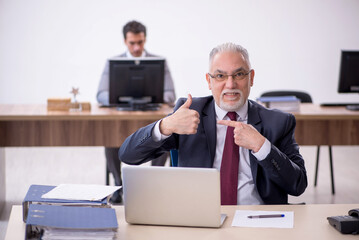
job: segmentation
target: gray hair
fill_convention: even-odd
[[[216,46],[218,47],[213,48],[209,56],[209,64],[211,68],[214,56],[219,53],[226,52],[240,53],[244,58],[250,69],[251,69],[251,65],[249,59],[249,55],[246,49],[243,47],[239,45],[232,43],[228,42],[230,43],[226,43]]]

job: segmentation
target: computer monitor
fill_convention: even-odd
[[[341,56],[340,74],[339,79],[338,92],[341,93],[359,93],[359,51],[342,51]]]
[[[359,93],[359,51],[346,51],[342,50],[341,55],[341,59],[339,79],[338,89],[338,93]],[[346,108],[350,110],[359,110],[359,103],[348,103],[347,105],[346,103]]]
[[[118,110],[156,110],[163,102],[164,80],[164,72],[165,60],[162,58],[148,57],[146,58],[138,58],[134,59],[124,58],[115,58],[109,59],[109,78],[110,82],[109,89],[109,101],[110,105],[118,105]]]

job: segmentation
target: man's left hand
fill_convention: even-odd
[[[216,122],[222,125],[229,126],[234,128],[234,139],[236,144],[241,147],[251,150],[256,153],[257,152],[258,152],[264,143],[265,142],[265,138],[251,125],[240,122],[227,120],[220,120]]]

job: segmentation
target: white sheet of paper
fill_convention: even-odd
[[[61,184],[47,193],[41,196],[44,198],[55,199],[79,200],[85,200],[96,201],[101,200],[108,196],[117,190],[121,188],[121,186],[111,186],[99,185],[77,184]]]
[[[232,222],[232,226],[241,227],[251,227],[272,228],[293,228],[294,224],[294,212],[278,211],[261,211],[241,210],[236,210],[234,218]],[[248,216],[259,215],[268,215],[271,214],[282,214],[286,215],[284,217],[274,218],[248,218]]]

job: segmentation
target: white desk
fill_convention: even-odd
[[[180,227],[158,226],[134,225],[127,224],[124,219],[124,208],[120,206],[113,207],[116,209],[119,227],[117,234],[117,239],[122,240],[140,240],[144,239],[167,240],[189,240],[194,239],[223,240],[239,239],[244,240],[263,240],[267,239],[284,240],[308,240],[312,239],[319,240],[358,239],[358,235],[344,235],[340,233],[328,224],[327,216],[346,215],[348,211],[353,208],[358,208],[359,204],[330,204],[322,205],[318,204],[316,205],[270,205],[248,206],[222,206],[222,213],[227,213],[227,218],[222,227],[217,229],[209,228],[200,228]],[[232,220],[236,209],[241,209],[277,211],[294,211],[294,228],[290,229],[260,228],[253,228],[231,227]],[[22,206],[13,206],[5,238],[5,240],[11,240],[24,239],[25,233],[25,225],[22,221]]]

